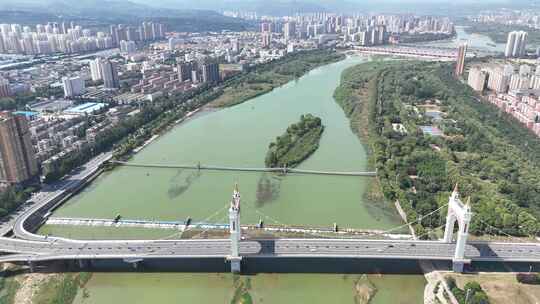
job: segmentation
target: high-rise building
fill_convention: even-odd
[[[78,96],[83,94],[85,89],[85,83],[83,79],[79,77],[73,77],[69,78],[67,77],[62,78],[62,79],[64,90],[64,95],[66,98],[70,98]]]
[[[120,87],[118,75],[117,64],[114,62],[107,60],[103,60],[101,63],[101,69],[102,77],[104,84],[104,88],[111,89],[118,88]]]
[[[4,112],[0,114],[0,181],[12,184],[16,184],[27,181],[36,176],[38,172],[38,168],[31,140],[27,121],[25,115],[14,115],[8,112]]]
[[[487,73],[479,68],[478,67],[474,67],[470,69],[468,77],[468,85],[474,90],[479,92],[483,91],[485,86],[487,77]]]
[[[507,41],[505,49],[505,57],[512,57],[513,55],[514,45],[516,40],[517,32],[513,31],[514,32],[510,32],[508,35]]]
[[[291,39],[296,37],[296,23],[292,21],[291,21],[284,23],[283,29],[285,41],[289,41]]]
[[[268,22],[262,22],[261,25],[261,33],[267,33],[272,31],[272,23]]]
[[[232,51],[235,53],[239,53],[241,49],[240,42],[238,39],[233,39],[235,40],[231,41],[232,47]]]
[[[264,48],[268,48],[271,44],[272,34],[270,32],[266,32],[262,34],[262,45]]]
[[[193,68],[192,64],[188,62],[183,62],[185,63],[179,63],[177,66],[178,71],[178,75],[179,81],[183,82],[189,80],[191,80],[192,72]]]
[[[489,72],[488,84],[487,85],[488,89],[492,90],[498,93],[504,93],[508,90],[513,72],[513,67],[510,65],[508,65],[503,68],[501,67],[492,68]]]
[[[216,83],[220,82],[219,64],[215,63],[208,63],[202,65],[202,74],[203,82],[206,83]]]
[[[136,49],[136,45],[134,41],[130,41],[122,40],[120,42],[120,48],[121,52],[129,54],[135,52],[137,48]]]
[[[9,82],[7,79],[0,77],[0,97],[6,97],[11,96],[11,91]]]
[[[197,70],[195,69],[191,71],[191,81],[194,83],[199,83],[199,74]]]
[[[460,76],[463,74],[465,65],[465,60],[467,49],[467,44],[464,44],[459,46],[457,55],[456,62],[455,74],[456,76]]]
[[[505,49],[505,57],[520,57],[524,55],[526,50],[526,44],[528,33],[523,31],[513,31],[508,34],[507,43]]]
[[[101,67],[102,59],[100,58],[96,58],[96,59],[91,61],[90,64],[91,77],[92,81],[97,82],[97,81],[102,80],[102,76]]]
[[[509,88],[510,91],[514,91],[525,90],[529,89],[530,85],[530,77],[528,76],[523,76],[519,74],[513,74],[511,77]]]
[[[110,34],[112,38],[113,44],[116,46],[120,45],[119,44],[119,30],[117,26],[115,25],[111,25],[110,28]]]

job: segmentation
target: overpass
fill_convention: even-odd
[[[431,48],[420,46],[368,46],[370,47],[362,46],[356,46],[352,49],[361,53],[380,55],[387,55],[404,57],[427,58],[425,59],[441,60],[448,61],[455,60],[457,56],[457,50]]]
[[[229,207],[228,238],[212,239],[165,239],[143,240],[79,240],[39,235],[32,232],[47,219],[52,210],[83,185],[85,181],[94,177],[99,173],[101,164],[110,159],[110,155],[100,155],[81,170],[77,171],[66,179],[46,188],[44,192],[38,195],[11,220],[3,223],[1,231],[9,230],[5,226],[12,228],[14,237],[0,236],[0,262],[19,262],[28,263],[32,270],[40,262],[65,260],[76,261],[82,266],[95,260],[121,260],[136,267],[143,260],[166,259],[198,259],[221,258],[230,261],[232,271],[237,272],[241,271],[242,259],[321,258],[334,258],[392,260],[429,260],[448,261],[453,263],[455,271],[463,271],[464,265],[473,262],[524,262],[535,263],[540,262],[540,244],[528,243],[467,242],[469,222],[472,216],[469,205],[460,201],[457,186],[449,200],[445,236],[443,240],[437,241],[378,239],[340,238],[338,234],[309,239],[305,238],[278,238],[274,239],[250,238],[243,235],[240,223],[240,194],[237,188],[233,191],[233,198]],[[458,232],[457,241],[453,242],[453,225],[458,222]]]

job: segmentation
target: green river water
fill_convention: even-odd
[[[226,223],[226,210],[234,184],[238,182],[242,196],[241,223],[256,223],[262,216],[268,224],[291,224],[330,227],[335,221],[342,227],[388,229],[401,223],[395,211],[382,202],[366,202],[362,199],[370,178],[302,175],[278,177],[257,173],[223,172],[198,172],[194,170],[148,169],[121,167],[104,174],[78,195],[55,212],[54,216],[112,218],[117,214],[130,219],[184,220],[188,215],[195,221]],[[290,124],[298,121],[301,114],[310,113],[321,117],[326,128],[318,150],[299,167],[306,169],[340,171],[361,171],[367,169],[366,150],[350,129],[349,121],[332,97],[343,69],[366,60],[360,57],[350,57],[343,61],[316,69],[303,77],[269,93],[237,106],[213,112],[203,113],[171,130],[136,155],[131,161],[139,163],[201,164],[244,167],[264,167],[264,160],[268,145],[275,137],[281,135]],[[87,291],[77,296],[76,303],[229,303],[234,293],[233,277],[228,274],[142,273],[96,273],[87,285]],[[250,281],[250,293],[255,303],[354,303],[354,285],[359,276],[303,274],[261,274],[242,278]],[[421,303],[425,281],[422,275],[371,275],[370,279],[379,291],[371,303]],[[175,232],[134,229],[46,226],[39,232],[76,238],[151,238],[167,236]],[[274,187],[269,199],[262,202],[257,194],[259,180],[269,178]]]

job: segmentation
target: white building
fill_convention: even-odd
[[[124,40],[120,41],[120,48],[121,52],[129,54],[136,52],[137,48],[135,42],[133,41],[129,41]]]
[[[500,67],[493,68],[489,70],[489,75],[487,88],[498,93],[503,93],[507,92],[513,72],[513,69],[510,65],[510,69],[507,67],[504,68]]]
[[[513,74],[511,78],[509,90],[511,91],[520,90],[525,90],[529,89],[530,85],[530,79],[529,75],[523,76],[519,74]]]
[[[523,31],[513,31],[508,34],[507,42],[505,50],[505,57],[520,57],[525,54],[526,46],[526,42],[528,33]]]
[[[96,58],[96,59],[91,61],[90,64],[91,77],[92,81],[96,82],[97,81],[102,80],[101,64],[102,60],[100,58]]]
[[[85,85],[84,80],[79,77],[73,77],[69,78],[67,77],[62,78],[62,79],[64,90],[64,94],[66,98],[69,98],[81,95],[83,94],[85,89]]]
[[[487,73],[479,68],[478,67],[474,67],[470,69],[468,77],[468,84],[473,90],[478,91],[483,91],[484,89],[487,77]]]
[[[100,63],[103,82],[104,82],[104,87],[109,89],[118,88],[120,87],[117,68],[116,63],[112,62],[108,60],[105,60]]]

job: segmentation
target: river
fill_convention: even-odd
[[[457,48],[460,44],[466,43],[469,47],[485,51],[500,52],[504,52],[505,48],[505,44],[495,43],[492,39],[485,35],[479,34],[474,33],[470,34],[465,31],[465,26],[456,26],[456,35],[453,39],[431,42],[424,43],[424,45],[442,47]]]
[[[331,227],[334,222],[343,227],[386,229],[402,224],[396,213],[389,204],[382,202],[367,202],[363,199],[369,177],[294,175],[279,177],[257,173],[225,172],[198,172],[194,170],[148,169],[122,167],[104,174],[78,195],[55,212],[54,216],[112,218],[117,214],[133,219],[183,220],[189,216],[195,221],[226,222],[226,210],[234,184],[238,182],[242,196],[241,223],[256,223],[262,217],[270,224],[290,224]],[[343,69],[365,61],[363,57],[350,57],[343,61],[316,69],[305,76],[269,93],[237,106],[217,111],[207,111],[174,128],[137,154],[132,162],[144,163],[198,164],[250,167],[263,167],[268,144],[286,130],[287,126],[299,120],[300,115],[310,113],[319,116],[326,128],[319,149],[299,167],[305,169],[340,171],[361,171],[367,168],[366,152],[362,144],[352,132],[347,118],[332,97]],[[230,303],[234,292],[234,277],[228,274],[161,273],[157,274],[125,273],[96,273],[87,285],[87,291],[78,293],[76,303]],[[239,278],[249,281],[251,295],[256,303],[354,303],[355,282],[361,275],[319,274],[261,274]],[[369,279],[378,290],[372,304],[404,303],[422,303],[424,280],[422,275],[370,275]],[[120,229],[71,228],[58,226],[45,226],[40,232],[77,238],[151,238],[170,235],[171,231]],[[267,179],[271,182],[273,191],[262,193],[257,190],[260,179]]]
[[[128,219],[184,220],[188,215],[195,221],[226,222],[227,208],[234,185],[238,183],[242,198],[242,223],[257,223],[262,216],[268,224],[305,225],[331,227],[335,221],[342,227],[381,229],[393,227],[400,223],[395,212],[382,202],[367,204],[362,200],[369,177],[290,175],[283,177],[261,173],[229,172],[121,167],[109,173],[104,174],[77,196],[55,212],[55,216],[76,217],[114,218],[117,213]],[[321,117],[325,130],[318,150],[299,167],[303,169],[338,171],[362,171],[366,169],[366,152],[361,143],[350,129],[349,122],[342,110],[334,101],[332,95],[339,82],[341,72],[347,67],[361,62],[362,58],[356,57],[312,71],[304,77],[270,93],[237,106],[217,111],[203,113],[170,131],[140,152],[131,160],[136,163],[185,164],[201,164],[240,167],[264,167],[264,159],[270,142],[283,133],[290,124],[297,122],[302,114],[309,113]],[[260,179],[268,179],[272,185],[272,193],[257,193]],[[63,228],[53,231],[61,234]]]

